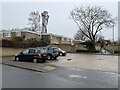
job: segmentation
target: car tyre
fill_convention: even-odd
[[[50,56],[49,54],[47,57],[48,60],[51,60],[52,58],[51,54]]]
[[[15,61],[19,61],[19,57],[17,57],[16,56]]]
[[[35,63],[37,63],[38,62],[36,58],[34,58],[33,61]]]
[[[60,53],[60,56],[62,56],[62,53]]]
[[[63,53],[62,56],[66,56],[67,55]]]

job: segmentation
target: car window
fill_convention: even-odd
[[[58,48],[53,48],[53,50],[58,51]]]
[[[48,50],[52,51],[54,49],[52,48],[48,48]]]
[[[29,49],[29,53],[35,53],[35,49]]]
[[[23,54],[27,54],[29,51],[29,49],[27,49],[22,52]]]
[[[41,53],[41,50],[37,50],[36,53]]]
[[[42,50],[37,50],[36,54],[37,53],[46,53],[46,50],[44,49]]]
[[[41,49],[46,50],[48,48],[43,48]]]
[[[48,51],[44,50],[41,50],[41,53],[46,53]]]

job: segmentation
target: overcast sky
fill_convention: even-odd
[[[46,10],[49,12],[49,16],[48,28],[48,32],[51,33],[62,35],[69,37],[73,37],[75,33],[78,29],[76,25],[73,21],[69,19],[70,14],[69,14],[71,10],[72,10],[76,7],[78,7],[82,5],[98,5],[103,6],[103,8],[107,9],[113,16],[114,17],[118,16],[118,3],[116,2],[6,2],[2,3],[2,14],[0,11],[0,15],[2,15],[2,20],[2,24],[0,28],[4,29],[19,28],[23,28],[27,26],[28,22],[29,13],[32,11],[39,11],[40,13]],[[106,28],[104,32],[102,31],[101,33],[108,39],[112,39],[112,28],[110,29]],[[118,29],[116,24],[115,26],[115,39],[119,38],[118,37]],[[1,3],[0,6],[1,8]]]

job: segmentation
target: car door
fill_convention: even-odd
[[[21,59],[25,61],[29,61],[28,60],[29,56],[28,58],[29,54],[28,51],[29,53],[29,49],[27,49],[22,52],[21,53]]]
[[[58,48],[52,48],[52,51],[55,57],[59,55]]]
[[[29,49],[29,51],[27,57],[29,61],[32,61],[35,55],[36,49]]]

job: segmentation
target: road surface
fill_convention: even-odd
[[[44,73],[38,72],[22,69],[9,66],[5,65],[2,65],[2,83],[2,87],[5,88],[118,88],[118,76],[120,76],[116,73],[103,72],[99,71],[88,70],[73,68],[64,68],[60,67],[60,68],[54,71],[48,73]]]

